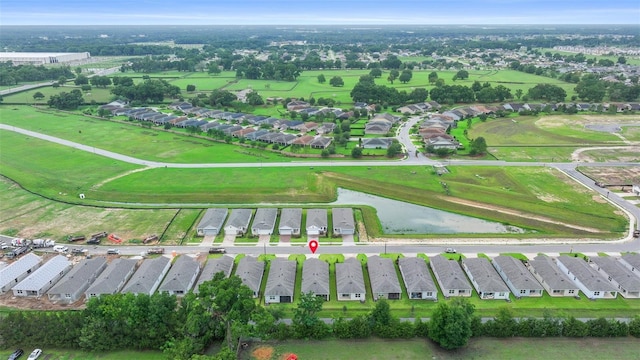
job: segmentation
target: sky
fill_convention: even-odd
[[[365,25],[400,25],[407,24],[430,25],[484,24],[506,25],[522,24],[636,24],[640,27],[640,0],[406,0],[186,0],[180,1],[154,0],[0,0],[0,25],[221,25],[321,25],[342,24]]]

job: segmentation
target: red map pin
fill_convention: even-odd
[[[308,245],[312,253],[315,254],[315,253],[317,249],[319,244],[318,243],[316,240],[313,240],[309,241]]]

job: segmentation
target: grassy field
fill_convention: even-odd
[[[506,339],[484,338],[473,338],[466,347],[455,351],[447,351],[440,348],[431,341],[423,339],[399,340],[370,339],[364,340],[287,341],[273,345],[274,353],[271,359],[280,359],[284,354],[295,353],[300,359],[311,360],[354,359],[361,358],[366,354],[366,359],[374,360],[401,359],[452,359],[520,359],[543,360],[553,358],[560,358],[570,360],[580,360],[585,358],[586,353],[589,357],[616,360],[636,359],[639,350],[638,339],[632,338],[583,338],[579,339],[561,338],[514,338]],[[241,359],[257,359],[254,357],[241,357]]]
[[[154,161],[192,163],[256,162],[290,161],[290,158],[274,153],[252,148],[245,148],[201,138],[154,129],[148,129],[140,126],[135,123],[110,121],[69,113],[23,106],[10,107],[6,106],[0,106],[0,122],[29,130],[45,133],[49,135],[119,153]]]
[[[152,209],[148,210],[111,209],[72,205],[49,200],[25,191],[10,181],[0,178],[0,233],[29,238],[49,238],[58,241],[63,241],[68,234],[82,234],[87,235],[104,231],[115,233],[127,241],[143,238],[154,233],[160,235],[171,220],[177,210]]]
[[[50,97],[64,92],[68,93],[75,89],[80,89],[80,86],[66,85],[57,88],[51,87],[44,87],[26,91],[4,96],[2,101],[5,103],[9,103],[32,104],[36,102],[33,97],[36,92],[40,92],[45,96],[42,100],[38,100],[37,103],[46,104]],[[101,88],[93,87],[91,91],[83,92],[83,97],[86,103],[90,103],[92,100],[98,103],[106,103],[110,101],[113,96],[110,92],[110,88]]]

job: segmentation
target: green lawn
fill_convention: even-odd
[[[4,96],[2,101],[5,103],[9,103],[32,104],[36,102],[33,97],[36,92],[40,92],[46,97],[41,100],[36,101],[41,104],[46,104],[49,99],[52,95],[60,94],[62,92],[66,92],[68,93],[75,89],[80,89],[80,87],[71,84],[56,88],[52,87],[44,87],[21,92]],[[83,96],[85,103],[90,103],[94,101],[98,103],[108,103],[113,96],[110,92],[111,88],[112,87],[102,88],[93,87],[91,91],[83,92]]]
[[[580,360],[584,359],[586,353],[591,358],[598,358],[616,360],[636,359],[639,347],[637,338],[582,338],[578,339],[564,338],[513,338],[507,339],[485,338],[473,338],[466,347],[455,351],[445,351],[432,342],[425,339],[395,340],[373,339],[363,340],[335,340],[313,341],[290,340],[273,345],[274,355],[271,359],[280,359],[284,354],[294,353],[301,359],[312,360],[356,359],[360,358],[385,360],[390,359],[456,359],[525,359],[538,360],[555,359]],[[256,359],[252,357],[241,357],[241,359]]]
[[[154,161],[193,163],[240,162],[260,162],[287,161],[291,159],[278,154],[258,149],[241,147],[179,133],[163,131],[159,128],[148,128],[140,127],[137,123],[110,121],[85,116],[23,106],[10,107],[6,106],[0,106],[0,122],[29,130],[36,131],[68,140],[123,154]]]

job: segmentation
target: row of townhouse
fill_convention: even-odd
[[[209,208],[205,213],[196,227],[197,236],[216,236],[223,230],[226,235],[243,236],[250,231],[252,236],[273,235],[279,212],[280,220],[278,230],[278,235],[300,236],[303,208],[284,208],[279,211],[275,208],[258,208],[255,212],[251,209],[233,209],[229,212],[228,208]],[[351,235],[355,234],[355,225],[352,208],[332,208],[332,236]],[[305,229],[308,236],[327,236],[329,232],[328,215],[328,209],[307,209]]]

